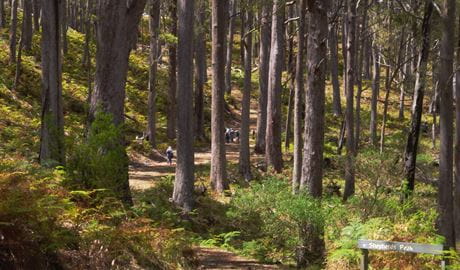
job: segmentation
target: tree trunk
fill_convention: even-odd
[[[67,35],[68,25],[66,12],[67,8],[67,1],[69,0],[61,0],[60,5],[62,15],[60,19],[61,19],[60,26],[62,30],[61,29],[62,37],[62,46],[63,54],[66,55],[68,51],[68,46]]]
[[[189,87],[193,84],[193,45],[194,33],[193,29],[194,19],[194,0],[179,0],[178,3],[178,97],[178,109],[177,155],[176,176],[174,186],[173,200],[175,204],[187,211],[191,211],[193,207],[194,175],[193,122],[193,87]]]
[[[354,110],[353,106],[354,90],[355,77],[356,71],[354,70],[355,64],[355,43],[356,39],[355,37],[356,15],[356,0],[347,0],[347,41],[346,74],[346,116],[345,114],[346,122],[346,146],[347,152],[345,168],[345,187],[343,197],[346,201],[355,191],[355,185],[354,158],[355,154],[354,129]]]
[[[226,154],[224,136],[225,129],[224,120],[224,104],[225,84],[224,80],[225,62],[225,40],[226,32],[225,24],[227,9],[227,5],[226,1],[218,0],[212,0],[212,94],[211,131],[212,135],[211,142],[211,183],[214,190],[221,192],[229,188],[226,169]]]
[[[38,33],[39,31],[40,33],[40,17],[41,9],[40,0],[33,0],[33,18],[34,32]]]
[[[64,140],[64,121],[62,97],[62,90],[61,73],[62,69],[60,48],[59,31],[59,19],[60,15],[59,4],[60,0],[42,0],[44,16],[43,17],[43,31],[41,44],[42,50],[42,107],[41,118],[40,151],[39,158],[41,164],[45,166],[53,166],[65,163]],[[15,4],[17,8],[17,1],[13,0]]]
[[[384,104],[383,117],[381,129],[380,140],[380,153],[383,153],[385,138],[388,109],[389,96],[391,88],[390,67],[391,66],[387,66],[386,68],[385,81],[385,93]]]
[[[206,81],[207,66],[206,65],[206,35],[207,31],[206,16],[206,2],[202,0],[200,2],[200,8],[197,9],[198,14],[197,25],[195,32],[195,78],[195,117],[196,125],[195,130],[196,134],[195,135],[196,139],[201,140],[205,140],[204,119],[204,85]]]
[[[265,142],[267,123],[267,108],[269,71],[270,53],[271,25],[270,10],[270,6],[266,2],[262,7],[260,32],[259,65],[259,88],[258,109],[256,142],[254,151],[259,154],[265,153],[266,142]]]
[[[169,80],[168,99],[167,106],[167,135],[168,139],[172,140],[176,138],[176,96],[177,80],[176,75],[177,55],[177,51],[176,44],[171,43],[168,45],[169,59],[169,70],[168,74]],[[170,29],[169,29],[172,35],[177,36],[177,9],[175,1],[169,3],[170,7]],[[136,30],[136,37],[137,35],[137,28]]]
[[[330,60],[330,64],[331,80],[333,88],[333,112],[334,116],[338,117],[342,114],[341,101],[341,97],[339,80],[338,67],[339,63],[338,58],[338,42],[337,31],[335,27],[331,25],[329,33],[329,42]]]
[[[411,116],[411,127],[407,139],[404,156],[404,162],[405,182],[403,186],[405,195],[406,197],[413,193],[415,185],[415,178],[416,160],[418,148],[421,120],[423,112],[423,102],[426,83],[426,78],[428,59],[430,47],[431,23],[431,17],[433,9],[433,5],[432,1],[428,1],[425,10],[422,26],[422,38],[423,36],[422,49],[418,62],[418,66],[416,74],[416,79]]]
[[[19,0],[12,0],[11,5],[11,17],[9,35],[9,39],[10,59],[10,64],[11,64],[15,63],[16,59],[16,48],[17,40],[16,42],[17,30],[17,25],[18,21],[17,14],[18,4]]]
[[[12,89],[14,91],[16,91],[18,86],[21,73],[22,57],[22,53],[24,46],[24,39],[25,31],[24,31],[26,26],[24,22],[21,27],[21,34],[19,42],[18,55],[17,53],[16,67],[14,81]]]
[[[290,22],[286,30],[286,37],[288,40],[288,46],[287,69],[289,81],[289,96],[287,113],[285,131],[285,143],[284,145],[286,153],[289,151],[290,144],[292,136],[292,124],[295,90],[295,69],[296,67],[294,51],[294,37],[296,29],[295,28],[294,22]],[[290,5],[288,8],[288,16],[287,20],[294,18],[295,14],[294,5]]]
[[[309,20],[308,24],[307,53],[307,73],[315,76],[307,76],[307,82],[305,120],[305,127],[303,153],[303,164],[300,188],[307,190],[309,195],[319,199],[322,195],[323,160],[325,108],[325,90],[326,72],[327,46],[328,25],[327,16],[329,1],[319,0],[308,0],[307,4]],[[323,259],[325,248],[323,233],[324,235],[324,230],[323,226],[315,224],[307,224],[301,227],[301,248],[298,249],[297,260],[297,265],[299,268],[308,266]]]
[[[0,29],[5,27],[6,25],[6,21],[5,10],[4,1],[2,0],[0,0]]]
[[[124,112],[125,90],[128,66],[128,62],[132,41],[135,37],[136,30],[138,26],[146,1],[146,0],[133,1],[129,6],[124,0],[113,0],[109,1],[103,1],[98,4],[100,9],[96,31],[97,42],[96,63],[95,86],[92,95],[90,109],[90,122],[93,120],[97,111],[102,111],[109,114],[113,117],[114,124],[118,126],[124,124]],[[122,181],[117,188],[117,192],[125,203],[132,204],[129,183],[127,156],[125,152],[126,163],[124,167],[119,169],[124,173],[120,178]],[[122,143],[124,138],[119,138]]]
[[[157,78],[157,71],[159,48],[159,36],[160,14],[160,0],[150,0],[149,7],[149,27],[150,41],[149,64],[149,79],[148,88],[149,92],[148,97],[148,128],[147,132],[150,144],[154,149],[156,146],[156,104],[157,88],[156,84]]]
[[[282,88],[281,81],[282,72],[283,70],[285,45],[284,24],[285,12],[283,0],[275,0],[273,7],[272,24],[271,43],[269,67],[269,81],[268,88],[267,111],[267,120],[265,158],[267,168],[272,167],[277,173],[281,172],[283,165],[281,145],[281,122],[282,118],[281,101]]]
[[[231,94],[231,74],[232,60],[233,42],[233,38],[235,30],[235,21],[236,5],[236,0],[228,0],[229,4],[228,17],[228,44],[226,47],[226,55],[225,78],[225,90],[227,94]]]
[[[379,49],[377,44],[374,44],[373,49],[373,67],[372,90],[371,105],[370,120],[370,139],[373,145],[373,146],[377,146],[377,120],[378,116],[377,107],[380,89],[380,54]]]
[[[245,19],[244,26],[245,24],[244,41],[245,56],[244,59],[244,74],[243,98],[242,102],[241,125],[240,153],[239,160],[239,169],[240,173],[246,181],[252,180],[250,157],[249,135],[250,115],[251,84],[251,79],[252,71],[251,67],[252,61],[252,39],[253,15],[251,10],[247,10],[245,15]]]
[[[456,244],[457,248],[459,247],[460,237],[460,71],[459,67],[460,63],[460,36],[457,36],[458,40],[457,45],[458,45],[456,54],[457,68],[455,71],[456,80],[455,89],[455,96],[456,108],[455,106],[456,114],[456,126],[455,149],[455,179],[454,208],[455,228]],[[460,14],[459,19],[457,27],[460,29]]]
[[[297,11],[299,16],[297,36],[298,43],[295,74],[295,83],[294,106],[294,149],[293,166],[292,187],[293,193],[297,193],[301,182],[302,166],[302,150],[303,146],[302,137],[302,113],[304,92],[304,72],[305,68],[304,63],[305,55],[305,38],[306,16],[306,0],[301,0],[297,5]]]
[[[23,40],[23,45],[25,50],[27,51],[31,51],[32,47],[32,37],[33,33],[32,24],[32,0],[24,0],[24,7],[23,22],[24,26],[22,28],[24,32],[22,33],[21,33]]]
[[[439,232],[445,239],[445,246],[449,248],[455,248],[454,214],[453,211],[453,131],[453,101],[452,80],[453,68],[454,48],[456,0],[443,0],[442,19],[442,37],[440,45],[439,85],[440,93],[440,151],[439,174],[438,199],[439,223]]]

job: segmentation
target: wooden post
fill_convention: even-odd
[[[368,250],[366,249],[362,249],[362,253],[361,260],[360,270],[368,270],[369,266],[369,261]]]
[[[446,262],[444,259],[441,261],[441,270],[445,270]]]

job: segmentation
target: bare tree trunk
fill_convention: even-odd
[[[202,0],[200,2],[200,8],[197,9],[198,14],[197,25],[195,32],[195,63],[195,117],[196,125],[195,129],[196,134],[195,135],[196,139],[201,140],[205,140],[204,121],[204,86],[206,79],[207,66],[206,65],[206,35],[207,31],[206,16],[206,1]]]
[[[24,43],[25,27],[26,27],[24,22],[23,21],[21,28],[21,36],[20,36],[18,52],[17,56],[15,74],[14,81],[12,89],[14,91],[16,91],[18,86],[21,73],[22,57],[22,52],[24,47]]]
[[[297,5],[297,11],[299,16],[297,36],[298,44],[296,63],[295,78],[294,117],[294,148],[292,186],[292,190],[294,194],[297,193],[301,183],[302,165],[302,150],[303,146],[302,135],[302,114],[304,91],[304,72],[305,68],[304,63],[305,55],[305,38],[306,16],[306,0],[301,0]]]
[[[325,86],[327,67],[327,44],[326,44],[328,32],[327,14],[329,5],[329,1],[321,0],[308,0],[307,2],[309,19],[308,23],[307,54],[307,73],[314,76],[308,76],[307,81],[305,120],[305,133],[303,152],[303,159],[302,174],[300,184],[300,189],[306,189],[311,197],[320,198],[322,194],[323,160],[324,135],[325,95]],[[300,231],[300,237],[301,245],[298,249],[296,261],[299,268],[306,267],[323,259],[325,249],[324,236],[324,226],[315,224],[306,224],[301,226]]]
[[[52,166],[65,163],[64,138],[64,120],[62,98],[62,90],[61,73],[62,69],[60,48],[59,31],[59,19],[60,15],[59,4],[60,0],[42,0],[44,16],[43,15],[42,53],[42,107],[41,118],[40,151],[39,157],[41,165]],[[17,8],[17,1],[13,0],[15,4]]]
[[[285,10],[283,6],[284,2],[281,0],[275,0],[273,7],[272,24],[271,43],[269,73],[268,96],[267,103],[267,121],[265,157],[267,168],[272,167],[277,173],[281,172],[283,165],[281,145],[281,120],[282,116],[281,105],[281,94],[282,92],[281,77],[283,71],[285,44],[284,26]]]
[[[177,51],[176,44],[171,43],[168,45],[169,57],[169,87],[168,91],[167,114],[167,135],[168,139],[172,140],[176,138],[176,108],[176,96],[177,80],[176,75],[177,55]],[[175,1],[168,3],[170,6],[170,14],[171,18],[170,27],[171,34],[175,36],[177,35],[177,9]],[[136,31],[137,34],[137,28]]]
[[[63,54],[66,55],[68,51],[68,46],[67,35],[68,25],[66,12],[67,8],[67,1],[69,0],[61,0],[60,4],[61,6],[61,13],[62,15],[60,19],[61,19],[60,26],[62,30],[61,29],[62,37],[62,46]]]
[[[258,109],[256,142],[254,152],[261,154],[265,153],[266,142],[265,142],[267,122],[267,108],[269,71],[271,30],[270,5],[266,3],[262,6],[260,31],[259,66],[259,90]]]
[[[354,128],[354,110],[353,106],[354,90],[355,77],[356,71],[354,70],[355,64],[355,43],[356,39],[355,37],[356,15],[356,0],[347,0],[347,41],[346,74],[346,141],[346,146],[347,152],[345,168],[345,187],[343,197],[346,200],[355,193],[355,184],[354,159],[355,155]]]
[[[33,0],[33,18],[34,32],[36,32],[36,33],[40,32],[40,20],[41,6],[40,4],[41,0]]]
[[[294,49],[295,43],[294,45],[295,26],[293,22],[290,22],[286,28],[286,37],[288,40],[288,46],[287,69],[289,81],[289,96],[287,113],[285,131],[285,143],[284,145],[286,153],[289,151],[290,144],[292,136],[292,124],[295,90],[295,71],[296,65],[295,60]],[[287,20],[294,18],[295,14],[294,5],[290,5],[288,8],[288,16]]]
[[[0,29],[5,27],[6,25],[6,21],[5,10],[4,1],[2,0],[0,0]]]
[[[194,33],[193,29],[194,19],[194,0],[179,0],[178,3],[178,89],[178,109],[177,156],[176,177],[174,185],[173,202],[186,211],[191,211],[193,207],[194,176],[193,121],[193,87],[189,87],[193,84],[193,45]]]
[[[143,11],[145,6],[146,0],[133,1],[129,6],[125,0],[112,0],[99,2],[99,14],[96,29],[97,44],[96,61],[95,87],[91,97],[90,114],[90,122],[94,119],[95,115],[98,111],[102,111],[112,116],[115,125],[119,126],[124,123],[124,112],[125,90],[128,66],[128,62],[132,41],[135,37],[136,31]],[[121,181],[115,189],[125,203],[132,204],[132,200],[129,187],[128,164],[127,156],[125,151],[125,157],[126,161],[124,167],[118,169],[124,174],[120,176]],[[122,143],[124,138],[119,138]],[[112,189],[115,187],[106,187]]]
[[[453,68],[454,48],[456,0],[443,0],[442,19],[442,35],[440,53],[439,77],[440,101],[440,151],[439,174],[438,197],[439,225],[439,232],[445,239],[445,246],[449,248],[455,248],[456,245],[455,240],[453,202],[453,112],[453,93],[452,88]]]
[[[159,47],[159,36],[160,14],[160,9],[161,5],[160,0],[150,0],[149,7],[149,25],[150,41],[149,64],[149,79],[148,88],[149,92],[148,99],[148,130],[147,132],[150,144],[154,149],[156,146],[156,104],[157,88],[156,84],[157,78],[156,79],[158,61]]]
[[[31,51],[32,47],[32,37],[33,33],[32,24],[32,0],[24,0],[23,21],[24,26],[22,26],[23,32],[24,33],[21,33],[23,40],[23,45],[25,50],[27,51]]]
[[[372,91],[371,103],[370,124],[370,139],[373,145],[377,147],[377,120],[378,116],[377,109],[378,100],[380,89],[380,54],[379,49],[377,44],[374,44],[373,49],[373,68]]]
[[[413,193],[415,185],[415,178],[416,160],[418,148],[421,120],[423,112],[423,102],[426,83],[426,78],[428,59],[430,47],[431,23],[431,17],[433,9],[433,2],[429,0],[426,5],[422,26],[422,38],[423,36],[422,49],[418,62],[418,66],[416,74],[416,80],[413,100],[413,104],[411,112],[411,128],[408,135],[404,156],[404,170],[405,174],[404,191],[406,197]]]
[[[212,87],[212,101],[211,124],[211,131],[212,135],[211,142],[211,183],[214,190],[221,192],[229,188],[226,169],[226,154],[224,136],[225,129],[224,120],[224,104],[225,84],[224,80],[225,62],[225,31],[226,29],[225,24],[227,9],[227,5],[226,1],[218,0],[212,0]]]
[[[9,34],[9,39],[10,59],[10,64],[15,63],[16,59],[16,48],[17,40],[16,42],[17,30],[17,25],[18,21],[17,14],[18,4],[19,0],[12,0],[11,5],[11,18]]]
[[[332,26],[331,25],[329,33],[329,40],[330,60],[330,64],[331,80],[333,88],[333,114],[338,117],[342,114],[341,101],[341,97],[339,80],[338,67],[339,64],[338,59],[338,42],[337,31],[336,27]]]
[[[381,129],[380,140],[380,153],[383,153],[384,146],[385,140],[386,127],[387,117],[388,108],[389,96],[391,88],[390,67],[391,66],[387,66],[386,68],[385,83],[385,93],[384,104],[383,117]]]
[[[459,67],[460,63],[460,36],[458,36],[456,58],[456,62],[457,67],[455,71],[456,80],[455,87],[455,98],[456,108],[455,106],[456,114],[456,126],[455,149],[455,180],[454,207],[455,228],[455,232],[457,248],[460,246],[459,241],[460,243],[460,71]],[[460,15],[457,27],[460,29]]]
[[[240,146],[239,167],[239,171],[246,181],[252,180],[250,157],[249,135],[250,115],[251,84],[251,79],[252,71],[251,67],[252,61],[252,39],[253,15],[251,10],[247,10],[245,15],[245,19],[244,26],[245,24],[244,41],[245,56],[244,61],[244,70],[245,78],[244,76],[243,97],[242,103],[241,124],[241,135]]]
[[[235,22],[236,4],[237,6],[236,0],[228,0],[229,4],[228,17],[228,37],[227,42],[228,40],[228,44],[226,47],[226,55],[225,78],[225,90],[227,94],[231,94],[231,86],[232,88],[231,81],[231,74],[232,60],[233,42],[233,38],[235,30]],[[244,16],[243,13],[242,16]]]

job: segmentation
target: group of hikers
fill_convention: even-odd
[[[226,128],[225,133],[225,139],[226,143],[228,143],[239,142],[240,136],[240,134],[238,130],[235,130],[231,128]],[[172,161],[174,157],[174,152],[172,148],[172,146],[168,146],[167,150],[166,151],[166,155],[167,161],[170,166],[172,165]]]

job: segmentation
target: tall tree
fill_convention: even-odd
[[[453,93],[452,89],[454,48],[456,0],[444,0],[441,14],[442,28],[442,34],[440,54],[439,77],[440,103],[440,150],[438,200],[439,222],[439,232],[445,239],[445,245],[449,248],[455,248],[454,216],[453,207],[453,111]]]
[[[331,23],[329,27],[328,46],[330,54],[330,64],[329,66],[331,74],[331,81],[333,88],[333,113],[335,116],[339,116],[342,114],[341,99],[339,79],[338,68],[339,64],[338,57],[338,34],[337,36],[338,20],[335,12],[330,12],[330,16],[335,16],[335,21]],[[336,2],[337,1],[333,1],[332,5],[333,5],[332,11],[340,8]]]
[[[199,0],[199,8],[196,9],[197,15],[197,24],[195,28],[194,52],[195,54],[195,105],[194,109],[195,113],[195,138],[199,140],[204,140],[206,136],[205,137],[204,122],[204,85],[207,80],[206,45],[206,35],[208,28],[206,21],[206,13],[207,1],[203,0]]]
[[[94,90],[92,94],[90,108],[90,122],[94,119],[95,115],[98,111],[102,111],[112,116],[115,125],[119,126],[124,123],[124,103],[126,94],[125,89],[127,76],[129,53],[130,55],[132,41],[135,37],[136,31],[143,11],[145,6],[146,0],[133,1],[129,3],[123,0],[112,0],[99,2],[99,11],[98,22],[96,26],[96,39],[97,43],[95,85]],[[129,187],[128,168],[128,162],[126,162],[123,168],[119,169],[124,173],[120,178],[122,182],[119,185],[121,199],[130,205],[132,201]],[[124,142],[124,138],[120,138],[120,142]]]
[[[41,4],[41,0],[33,0],[33,18],[34,32],[40,32],[40,22]]]
[[[426,5],[422,25],[422,50],[419,56],[418,65],[416,72],[416,79],[413,100],[413,104],[411,112],[411,125],[406,144],[404,156],[404,166],[405,178],[404,189],[407,195],[413,192],[415,184],[415,173],[418,145],[420,133],[420,128],[423,111],[423,103],[426,84],[426,78],[428,59],[430,47],[431,18],[433,9],[433,2],[430,0],[426,2]]]
[[[267,122],[267,106],[268,92],[269,70],[270,53],[271,27],[270,8],[269,1],[262,1],[260,20],[260,36],[259,59],[259,91],[257,121],[256,142],[254,151],[260,154],[265,153],[265,148],[266,142],[265,142]]]
[[[228,0],[229,4],[228,15],[227,13],[228,21],[228,44],[226,47],[226,55],[225,78],[225,89],[226,93],[230,94],[232,85],[231,84],[231,73],[232,61],[233,43],[233,39],[235,30],[236,8],[237,4],[236,0]]]
[[[327,54],[327,42],[328,28],[327,15],[329,4],[329,0],[308,0],[307,4],[309,20],[308,19],[307,58],[307,74],[308,72],[306,95],[305,125],[302,172],[301,183],[301,189],[306,189],[309,195],[316,198],[321,198],[322,193],[324,129],[325,99],[325,89]],[[301,228],[301,241],[302,246],[297,257],[297,263],[298,267],[305,267],[321,259],[324,255],[325,244],[323,235],[324,229],[321,225],[305,224],[305,227]]]
[[[275,0],[273,7],[272,23],[271,42],[269,68],[268,94],[267,105],[267,119],[265,157],[267,168],[272,167],[277,172],[281,172],[283,165],[281,143],[281,128],[282,123],[281,96],[282,92],[281,77],[283,69],[285,45],[284,24],[285,13],[284,2],[283,0]]]
[[[168,73],[169,83],[167,109],[167,137],[171,140],[176,138],[176,108],[177,110],[176,101],[176,96],[177,80],[176,76],[177,68],[177,46],[175,42],[171,42],[168,44],[169,62],[169,69]],[[177,6],[175,1],[173,1],[168,3],[169,7],[169,13],[170,17],[169,30],[173,36],[177,36]]]
[[[372,84],[371,104],[370,121],[370,140],[375,147],[377,144],[377,120],[378,116],[377,109],[378,100],[380,89],[380,52],[378,44],[374,43],[372,47],[373,57],[373,61]]]
[[[156,147],[156,98],[157,94],[156,79],[158,60],[159,48],[159,35],[160,13],[160,0],[150,0],[148,9],[149,13],[149,25],[150,41],[149,64],[149,77],[148,88],[149,92],[148,97],[148,131],[147,131],[150,144],[152,147]]]
[[[346,24],[347,34],[347,42],[346,72],[346,113],[345,117],[346,121],[346,147],[347,151],[345,173],[345,187],[343,196],[345,200],[355,193],[355,179],[354,158],[355,154],[354,113],[353,103],[354,93],[355,73],[356,75],[355,66],[355,45],[356,39],[355,35],[356,19],[356,0],[347,0],[347,20]]]
[[[43,0],[42,2],[44,15],[42,20],[43,30],[41,45],[42,51],[41,61],[42,69],[42,104],[41,121],[40,144],[40,153],[39,157],[41,165],[51,165],[64,164],[65,160],[64,141],[64,120],[62,98],[62,86],[61,75],[62,69],[60,43],[59,32],[60,34],[59,23],[59,18],[60,14],[59,5],[60,0]]]
[[[245,15],[245,19],[244,23],[245,27],[244,38],[244,48],[245,52],[244,57],[244,74],[243,97],[242,102],[241,125],[240,155],[239,158],[239,169],[240,173],[246,180],[250,180],[252,177],[251,173],[250,160],[249,132],[250,120],[250,112],[251,86],[252,68],[251,70],[252,58],[252,38],[253,16],[251,7],[248,7]]]
[[[298,43],[296,64],[295,83],[294,112],[294,150],[292,184],[293,193],[297,193],[301,182],[302,166],[302,149],[303,145],[302,138],[302,114],[304,90],[304,73],[305,35],[306,11],[306,0],[301,0],[297,5],[297,11],[299,15],[297,38]]]
[[[33,10],[32,4],[32,0],[24,0],[23,5],[24,6],[23,11],[23,22],[24,26],[22,28],[24,32],[21,34],[23,38],[23,43],[24,49],[29,52],[32,48],[32,37],[33,33],[32,16],[32,8]]]
[[[17,40],[16,42],[17,35],[17,31],[18,15],[17,17],[18,4],[19,0],[12,0],[11,3],[11,11],[9,35],[9,41],[10,59],[10,63],[15,63],[16,59],[16,50]]]
[[[3,0],[0,0],[0,28],[4,28],[6,25],[5,9],[4,2]]]
[[[455,230],[456,242],[459,243],[460,241],[460,70],[458,67],[460,64],[460,35],[457,37],[458,41],[457,40],[456,60],[457,68],[455,72],[456,79],[455,90],[455,97],[456,107],[455,105],[456,113],[456,126],[455,149],[455,191],[454,196],[455,202],[454,206],[455,220]],[[460,29],[460,13],[457,27]]]
[[[176,176],[174,186],[173,200],[175,204],[183,208],[187,211],[191,211],[193,207],[194,175],[194,154],[193,145],[194,137],[189,134],[193,132],[193,88],[189,86],[193,85],[193,45],[194,33],[193,29],[194,19],[194,0],[178,0],[178,100],[178,110],[177,155]]]
[[[228,185],[226,167],[226,154],[224,136],[225,129],[224,120],[224,104],[225,84],[224,80],[225,60],[225,32],[226,30],[225,25],[227,10],[227,0],[212,0],[212,86],[211,131],[211,183],[214,190],[221,192],[228,189]]]

